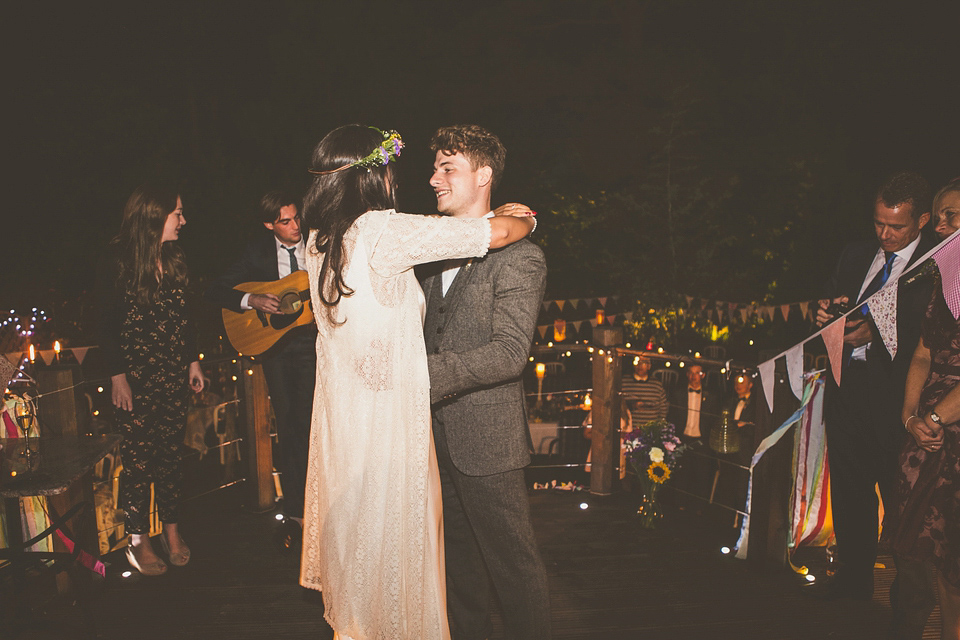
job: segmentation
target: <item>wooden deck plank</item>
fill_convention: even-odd
[[[583,493],[531,491],[531,507],[549,578],[554,635],[558,639],[620,639],[801,640],[828,638],[850,640],[882,638],[891,617],[886,595],[893,569],[878,570],[877,593],[873,602],[821,602],[803,596],[801,579],[787,570],[762,569],[719,553],[720,543],[732,541],[736,532],[708,518],[702,520],[680,512],[670,513],[661,527],[653,531],[641,528],[635,517],[635,497],[623,494],[600,498]],[[267,514],[255,514],[243,508],[244,490],[236,487],[191,500],[184,505],[180,526],[193,549],[193,559],[186,568],[171,568],[167,575],[156,578],[121,579],[127,564],[119,552],[107,556],[111,566],[93,601],[101,639],[251,640],[255,638],[317,639],[322,630],[320,605],[297,584],[299,557],[281,555],[272,542],[275,521]],[[21,636],[25,640],[81,638],[75,606],[54,608]],[[497,617],[493,639],[503,637]],[[581,501],[590,504],[586,511],[579,508]]]

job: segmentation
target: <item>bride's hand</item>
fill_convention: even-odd
[[[493,212],[495,216],[503,216],[526,217],[537,214],[525,205],[518,203],[507,203],[497,208]]]

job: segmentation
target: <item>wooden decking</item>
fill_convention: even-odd
[[[891,614],[885,597],[893,570],[879,570],[874,603],[824,603],[804,596],[802,579],[788,570],[757,567],[720,554],[720,547],[736,538],[727,515],[709,514],[703,517],[668,509],[666,521],[657,530],[642,530],[634,515],[637,499],[628,493],[601,498],[582,492],[532,491],[532,512],[549,576],[555,639],[728,639],[797,640],[835,638],[848,640],[883,638]],[[272,539],[275,522],[270,514],[256,514],[244,509],[242,484],[191,500],[184,505],[181,526],[194,551],[190,565],[157,578],[121,578],[128,565],[120,552],[109,555],[108,578],[95,586],[90,607],[96,619],[96,637],[105,639],[176,640],[321,639],[320,604],[297,585],[298,557],[280,555]],[[60,602],[34,612],[20,638],[69,640],[84,637],[80,608]],[[10,624],[1,622],[0,635],[6,639]],[[807,553],[815,571],[819,554]],[[493,638],[502,637],[498,623]]]

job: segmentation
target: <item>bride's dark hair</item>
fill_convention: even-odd
[[[396,209],[395,188],[387,189],[386,180],[394,180],[390,165],[372,168],[352,167],[338,172],[315,176],[305,196],[303,206],[303,218],[308,228],[317,230],[315,245],[317,251],[324,255],[318,282],[319,298],[328,309],[338,304],[342,297],[351,295],[353,291],[343,282],[343,238],[345,233],[359,216],[368,211]],[[314,150],[310,169],[314,171],[329,171],[342,167],[367,156],[383,141],[383,135],[375,129],[359,125],[346,125],[331,131],[318,144]]]

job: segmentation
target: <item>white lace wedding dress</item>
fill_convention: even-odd
[[[306,489],[301,585],[323,591],[325,616],[341,640],[432,640],[449,638],[446,610],[440,485],[430,423],[429,382],[422,328],[424,297],[411,267],[416,264],[451,258],[484,256],[490,243],[490,221],[402,214],[390,210],[363,213],[344,237],[344,281],[355,293],[340,300],[332,323],[318,295],[318,276],[323,258],[315,249],[315,230],[310,235],[306,260],[317,326],[317,374]]]

